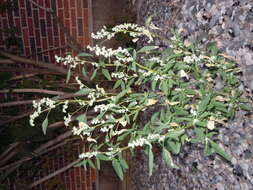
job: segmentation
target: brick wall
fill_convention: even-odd
[[[31,4],[29,0],[14,0],[14,11],[5,12],[0,14],[0,28],[5,29],[15,27],[18,31],[16,36],[19,40],[22,55],[42,60],[46,62],[55,62],[54,57],[55,54],[59,55],[63,55],[67,52],[71,51],[73,53],[71,49],[66,47],[69,43],[69,41],[67,33],[69,33],[77,43],[76,45],[83,47],[90,43],[90,39],[89,18],[90,12],[88,0],[32,0],[45,9],[53,9],[59,18],[58,22],[54,19],[53,15],[47,11],[38,7],[33,4]],[[10,32],[0,32],[0,48],[6,48],[4,45],[4,41],[10,37]],[[9,0],[0,0],[0,3],[4,3]]]
[[[14,10],[0,13],[0,49],[8,49],[5,45],[6,40],[10,39],[10,33],[7,29],[15,27],[17,31],[14,36],[18,39],[20,54],[26,57],[40,60],[51,63],[56,63],[54,58],[55,54],[63,56],[68,52],[75,54],[74,50],[69,48],[69,44],[82,48],[90,43],[90,25],[89,20],[90,10],[88,0],[34,0],[41,8],[33,4],[31,4],[29,0],[13,0],[14,4]],[[33,189],[49,190],[49,187],[54,181],[63,186],[67,190],[93,190],[96,179],[96,170],[90,168],[86,171],[82,168],[72,168],[43,183],[35,188]],[[48,165],[40,168],[47,172],[42,173],[38,176],[32,177],[34,182],[35,181],[51,172],[56,171],[69,163],[68,149],[64,147],[52,152],[58,155],[54,157],[46,156],[42,159],[47,159]],[[19,188],[12,181],[8,181],[10,188],[14,190]],[[57,20],[52,14],[44,9],[53,9],[57,15]],[[81,151],[77,148],[72,157],[78,158],[77,153]],[[0,0],[0,4],[8,2],[6,0]],[[69,35],[71,35],[74,40],[70,40]]]

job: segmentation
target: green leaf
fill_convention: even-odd
[[[181,144],[180,142],[167,141],[168,144],[170,148],[174,154],[178,154],[180,152]]]
[[[109,80],[112,80],[109,72],[107,69],[102,69],[102,72],[105,77]]]
[[[71,72],[71,68],[69,68],[68,71],[67,76],[66,83],[68,83],[70,79],[72,73]]]
[[[148,162],[149,172],[149,176],[151,176],[153,171],[154,157],[152,150],[152,147],[149,147],[148,156]]]
[[[85,66],[83,66],[82,69],[82,74],[86,77],[88,77],[87,72],[86,74]]]
[[[100,161],[100,159],[96,157],[96,167],[99,171],[101,167],[99,166],[101,166]]]
[[[92,161],[89,159],[87,161],[90,166],[90,167],[95,168],[96,168]]]
[[[127,163],[124,158],[120,158],[120,161],[119,159],[122,169],[123,167],[123,171],[125,171],[129,168]]]
[[[231,161],[232,156],[225,152],[218,144],[213,141],[209,139],[209,141],[211,145],[215,152],[224,158],[229,161]]]
[[[93,89],[87,88],[83,88],[76,93],[77,94],[84,95],[88,94],[93,91]]]
[[[212,154],[213,152],[211,148],[210,147],[208,139],[205,143],[204,152],[205,155],[208,156]]]
[[[113,89],[115,89],[119,87],[123,81],[121,80],[116,80],[118,81],[114,84]]]
[[[121,165],[119,161],[115,159],[112,161],[112,165],[116,173],[121,180],[123,180],[123,173]]]
[[[163,80],[160,84],[160,88],[166,96],[169,94],[169,86],[167,82],[167,80]]]
[[[130,88],[128,88],[124,90],[118,94],[115,98],[115,102],[116,104],[119,100],[119,99],[123,97],[128,93],[129,89]]]
[[[177,138],[183,134],[184,134],[185,130],[184,129],[181,129],[177,130],[169,131],[168,135],[166,136],[172,138]]]
[[[251,107],[246,104],[239,104],[240,109],[247,111],[251,111],[253,109]]]
[[[42,130],[45,136],[46,132],[48,125],[48,117],[46,117],[42,124]]]
[[[101,160],[105,161],[109,161],[110,159],[106,156],[102,154],[98,154],[95,156]]]
[[[80,53],[76,56],[81,57],[93,57],[93,55],[88,53],[83,52],[81,53]]]
[[[206,97],[199,103],[198,108],[199,106],[198,112],[200,113],[205,111],[207,107],[207,106],[209,103],[211,99],[211,96],[213,95],[210,94],[206,95]]]
[[[95,69],[92,75],[91,78],[92,81],[96,76],[97,72],[97,68],[96,71]]]
[[[163,153],[162,151],[163,158],[167,165],[173,168],[179,169],[178,168],[178,166],[174,164],[174,163],[171,156],[170,152],[165,148],[163,148]]]
[[[87,123],[87,119],[85,114],[82,114],[76,118],[77,121]]]
[[[154,91],[156,89],[157,81],[158,80],[153,80],[151,86],[152,90]]]
[[[142,47],[139,51],[136,52],[138,53],[142,53],[151,51],[160,47],[157,46],[146,46]]]

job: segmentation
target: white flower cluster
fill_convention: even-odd
[[[129,76],[122,72],[113,72],[111,75],[112,78],[116,78],[121,79],[125,77],[127,77]]]
[[[67,99],[64,103],[62,111],[64,113],[66,113],[66,109],[67,111],[69,101]]]
[[[105,26],[99,31],[96,34],[92,33],[91,36],[92,38],[97,40],[107,38],[105,39],[110,39],[114,37],[116,33],[129,33],[130,36],[134,38],[133,41],[134,42],[138,41],[139,37],[144,34],[147,33],[147,29],[144,27],[139,26],[136,24],[129,23],[125,23],[116,26],[112,28],[112,32],[108,31],[108,30]]]
[[[77,127],[73,127],[72,131],[73,133],[73,135],[77,135],[86,136],[84,135],[90,136],[90,128],[87,124],[83,122],[79,122],[79,126]]]
[[[88,106],[92,106],[93,104],[96,100],[98,98],[104,95],[105,95],[105,91],[104,88],[100,88],[97,84],[96,87],[96,91],[93,91],[89,93],[87,97],[90,99],[88,104],[90,105]]]
[[[132,148],[134,148],[138,146],[142,147],[142,146],[146,144],[150,145],[150,143],[147,139],[143,138],[138,138],[140,139],[135,140],[130,143],[128,143],[128,146]]]
[[[147,139],[151,141],[159,139],[157,140],[161,141],[164,141],[165,137],[164,135],[154,134],[149,134],[147,138]]]
[[[148,60],[149,61],[154,62],[159,64],[160,66],[164,66],[167,64],[163,64],[165,63],[158,57],[153,57]]]
[[[133,59],[127,49],[123,49],[122,47],[118,47],[118,49],[107,48],[103,46],[104,47],[100,47],[97,45],[93,47],[92,47],[88,45],[87,47],[90,51],[94,51],[97,56],[104,56],[105,58],[109,58],[114,56],[118,59],[117,60],[124,62],[129,62],[133,61]]]
[[[104,112],[111,108],[117,106],[114,104],[110,103],[106,105],[105,104],[97,105],[94,107],[94,111],[97,112]]]
[[[56,107],[56,101],[53,100],[49,98],[44,98],[38,101],[33,101],[33,106],[35,109],[34,113],[30,115],[30,119],[29,122],[31,126],[32,126],[36,125],[34,124],[34,120],[42,113],[42,107],[43,105],[50,109],[52,109]]]
[[[100,130],[102,132],[106,133],[107,132],[115,126],[112,124],[111,124],[107,126],[103,126]]]
[[[98,153],[99,155],[99,152],[85,152],[87,153],[83,153],[79,155],[79,158],[83,159],[87,158],[91,158],[97,156]]]
[[[203,56],[199,56],[199,57],[194,54],[190,56],[185,56],[183,60],[185,62],[190,64],[191,63],[197,62],[201,61],[202,57]]]
[[[73,69],[77,67],[76,66],[80,63],[82,64],[85,62],[80,62],[79,58],[78,57],[74,57],[70,55],[65,56],[67,57],[62,57],[55,55],[55,59],[57,63],[61,63],[61,62],[65,65],[69,65],[71,69],[72,67]]]
[[[165,75],[160,75],[156,74],[154,78],[155,81],[167,79],[171,78]]]
[[[70,121],[71,123],[71,117],[72,117],[69,113],[68,116],[64,116],[64,124],[65,126],[69,126]]]
[[[84,87],[84,85],[81,81],[77,75],[75,79],[76,79],[76,80],[79,85],[79,89],[85,88]]]
[[[93,33],[91,33],[91,37],[94,39],[99,40],[105,38],[110,39],[114,37],[116,35],[113,33],[108,31],[108,30],[105,25],[102,29],[95,34]]]

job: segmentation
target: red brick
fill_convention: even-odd
[[[46,12],[46,23],[48,27],[51,27],[52,25],[52,15],[50,13]]]
[[[27,18],[28,25],[29,33],[30,36],[34,36],[34,32],[33,19],[31,18]]]
[[[38,10],[33,10],[33,19],[35,28],[39,28],[39,17]]]
[[[25,0],[19,0],[19,7],[21,8],[25,8]]]
[[[58,16],[61,22],[65,21],[64,20],[64,10],[60,9],[58,11]]]
[[[70,19],[65,19],[65,23],[64,24],[67,30],[69,31],[70,29]]]
[[[47,50],[48,49],[48,45],[47,38],[43,38],[42,41],[42,48],[43,50]]]
[[[30,54],[30,48],[28,47],[26,47],[24,48],[25,52],[25,56],[31,55]]]
[[[81,0],[76,0],[77,2],[77,7],[76,5],[77,13],[77,17],[82,17],[82,10],[81,6],[82,8]]]
[[[18,33],[17,33],[20,37],[21,33],[21,19],[19,18],[15,18],[15,25],[18,30]],[[1,29],[1,25],[0,27]]]
[[[75,9],[71,9],[71,22],[73,27],[76,27],[77,24],[76,19],[76,10]]]
[[[91,178],[92,182],[95,182],[96,180],[96,171],[93,167],[91,170]]]
[[[80,37],[77,38],[77,43],[81,46],[82,46],[84,38]]]
[[[72,28],[71,34],[74,39],[77,39],[77,29],[76,28]]]
[[[64,0],[58,0],[58,8],[63,8],[63,2],[62,1]],[[72,1],[73,1],[74,0],[72,0]]]
[[[53,26],[54,36],[58,36],[59,34],[59,28],[57,23],[55,22],[53,22]]]
[[[40,18],[44,18],[45,16],[45,11],[41,9],[39,9],[39,16]]]
[[[52,28],[48,28],[47,31],[48,36],[47,34],[49,45],[49,46],[53,46],[53,33]]]
[[[88,0],[82,0],[83,2],[83,8],[88,8]]]
[[[3,22],[3,26],[8,27],[8,21],[6,17],[4,17],[2,21]]]
[[[23,28],[23,32],[22,30],[23,36],[24,46],[29,46],[29,33],[28,28]]]
[[[47,8],[51,8],[50,4],[50,0],[45,0],[45,7]]]
[[[89,25],[89,14],[88,9],[84,9],[84,13],[83,11],[84,15],[84,20],[83,18],[84,22],[83,20],[84,24],[84,27],[88,27]]]
[[[40,31],[39,29],[35,29],[35,34],[36,44],[37,48],[39,46],[40,48],[41,44],[41,40]]]
[[[15,26],[14,25],[13,12],[11,11],[12,12],[8,12],[7,16],[8,15],[7,19],[8,17],[9,26],[11,27]]]
[[[25,9],[20,9],[21,18],[21,22],[22,26],[23,27],[27,26],[26,19],[26,14]]]
[[[44,18],[45,16],[45,10],[39,9],[39,14],[40,18]],[[39,0],[39,5],[43,7],[46,6],[44,4],[44,0]]]
[[[76,182],[75,177],[75,173],[73,168],[71,171],[71,186],[72,190],[76,190],[76,186],[75,185]]]
[[[75,4],[76,4],[75,0],[71,0],[70,2],[70,6],[71,8],[75,8]]]
[[[64,32],[60,32],[60,46],[66,45],[65,44],[65,42],[66,40]]]
[[[52,64],[55,63],[55,58],[54,53],[55,52],[51,51],[49,53],[50,64],[51,62]],[[62,165],[62,167],[63,167],[63,166]]]
[[[59,47],[60,43],[59,45],[59,38],[54,38],[54,45],[55,47]]]
[[[91,40],[89,30],[89,28],[84,28],[85,40],[84,46],[85,45],[86,46],[90,44]]]
[[[65,18],[70,18],[70,11],[69,0],[64,0],[64,14]]]
[[[44,0],[38,0],[38,3],[39,5],[44,7]]]

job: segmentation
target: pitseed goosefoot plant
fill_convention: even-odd
[[[143,148],[148,157],[149,176],[152,174],[154,157],[152,147],[160,147],[165,161],[171,168],[179,168],[173,161],[171,154],[178,154],[185,143],[197,143],[202,144],[206,155],[217,153],[229,162],[231,158],[214,139],[213,137],[219,133],[219,128],[229,120],[234,118],[236,111],[241,109],[250,110],[239,88],[239,81],[237,77],[241,72],[236,63],[223,56],[213,44],[204,51],[192,44],[183,41],[179,34],[175,34],[169,41],[169,47],[165,48],[149,45],[139,48],[122,48],[114,49],[97,46],[88,46],[90,53],[82,53],[75,57],[70,56],[62,57],[56,56],[56,60],[69,67],[67,82],[71,77],[71,72],[77,68],[81,68],[83,77],[78,75],[75,79],[80,88],[73,99],[58,100],[57,98],[44,98],[33,103],[35,111],[30,117],[30,125],[35,126],[35,120],[40,114],[45,112],[47,116],[42,125],[43,132],[46,133],[49,118],[49,113],[57,108],[66,114],[64,118],[65,125],[73,131],[73,135],[80,136],[83,141],[89,145],[89,150],[79,155],[82,160],[78,165],[86,167],[87,164],[99,169],[101,160],[112,161],[112,165],[119,177],[123,180],[123,174],[128,168],[128,164],[122,155],[123,151],[131,151],[133,156],[135,148]],[[109,30],[105,28],[91,36],[96,40],[109,40],[121,32],[129,35],[135,44],[142,37],[147,38],[150,45],[156,36],[155,31],[160,30],[150,23],[145,26],[139,26],[135,24],[124,24],[116,26]],[[145,123],[139,122],[138,118],[140,114],[155,107],[159,107],[158,111],[152,114],[149,121]],[[144,85],[149,85],[150,90],[144,92],[138,89]],[[187,130],[194,131],[193,135],[188,135]]]

